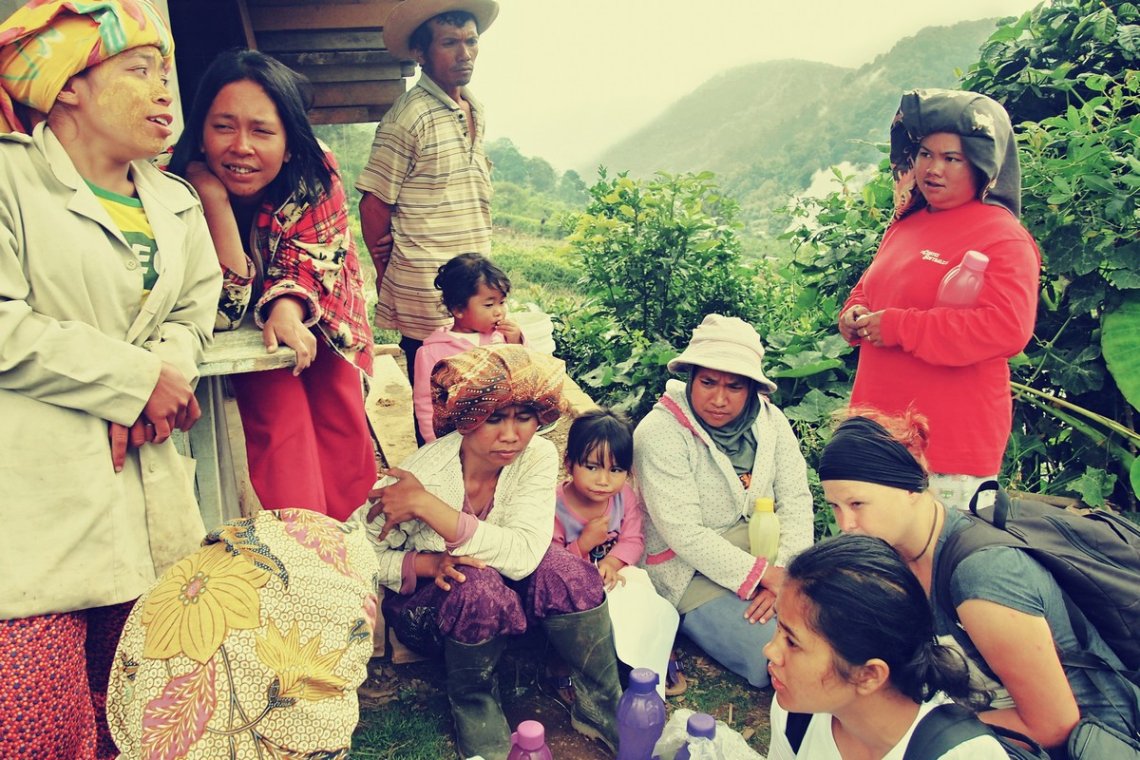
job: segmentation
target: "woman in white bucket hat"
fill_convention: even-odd
[[[768,686],[767,663],[761,651],[774,632],[773,604],[783,578],[783,565],[812,542],[812,500],[799,444],[786,418],[767,398],[777,387],[763,372],[764,347],[755,329],[741,318],[706,315],[685,350],[668,364],[669,370],[687,375],[686,380],[668,380],[664,394],[635,430],[635,464],[649,519],[646,528],[647,569],[659,593],[674,604],[683,617],[680,630],[716,660],[757,687]],[[780,522],[779,552],[774,562],[749,554],[747,526],[756,498],[773,497]]]

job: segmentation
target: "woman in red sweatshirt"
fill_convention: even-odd
[[[891,160],[896,188],[896,213],[871,264],[853,290],[839,315],[839,330],[845,339],[861,347],[851,403],[853,407],[865,406],[895,415],[912,407],[929,419],[931,436],[927,454],[932,473],[931,484],[940,500],[965,509],[979,482],[996,477],[1011,428],[1012,412],[1008,360],[1025,348],[1034,328],[1041,256],[1032,237],[1020,223],[1020,173],[1011,123],[1002,106],[986,96],[966,91],[918,90],[904,94],[891,128]],[[970,250],[988,257],[981,290],[971,304],[954,306],[940,305],[937,296],[941,282]]]

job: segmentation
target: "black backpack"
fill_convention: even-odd
[[[1018,733],[990,726],[978,720],[973,712],[957,704],[947,703],[930,710],[917,724],[904,753],[903,760],[934,760],[963,743],[978,736],[990,735],[995,737],[1012,760],[1048,760],[1049,756],[1038,744]],[[811,713],[789,713],[785,733],[794,753],[798,753],[812,717]],[[1024,742],[1030,749],[1019,745],[1011,739]]]
[[[1094,511],[1082,515],[1032,499],[1012,499],[992,480],[981,484],[978,491],[997,490],[994,506],[977,510],[977,493],[970,501],[970,526],[947,539],[938,561],[937,586],[939,602],[954,621],[958,621],[950,596],[950,577],[960,561],[974,552],[989,546],[1008,546],[1024,550],[1052,574],[1064,594],[1066,605],[1078,608],[1125,665],[1125,677],[1140,685],[1140,527],[1108,511]],[[1062,652],[1064,662],[1094,669],[1109,668],[1098,657],[1087,663],[1082,652]]]

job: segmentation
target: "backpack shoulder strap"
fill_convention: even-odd
[[[954,572],[960,562],[973,553],[984,548],[995,546],[1007,546],[1024,549],[1024,544],[1004,530],[992,524],[985,518],[974,513],[963,513],[970,525],[948,537],[940,550],[934,581],[938,602],[949,617],[956,622],[958,618],[950,593],[951,580]],[[1006,494],[999,490],[996,496],[994,519],[1004,525],[1009,508],[1009,500]]]
[[[991,734],[990,729],[978,720],[973,712],[957,704],[947,703],[934,708],[925,715],[916,726],[903,756],[903,760],[935,760],[950,750],[965,742],[978,736]]]
[[[800,748],[804,739],[809,724],[813,716],[811,713],[802,713],[790,712],[787,716],[787,720],[785,730],[785,735],[789,742],[794,753],[798,754]]]

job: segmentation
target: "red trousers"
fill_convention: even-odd
[[[0,621],[0,753],[7,760],[108,760],[119,756],[107,726],[105,706],[108,681],[118,640],[134,602],[74,612]]]
[[[244,430],[251,483],[264,509],[298,507],[316,511],[343,521],[366,501],[368,492],[376,479],[375,455],[367,420],[359,370],[341,357],[318,335],[316,359],[297,377],[290,368],[232,376],[232,380]]]

